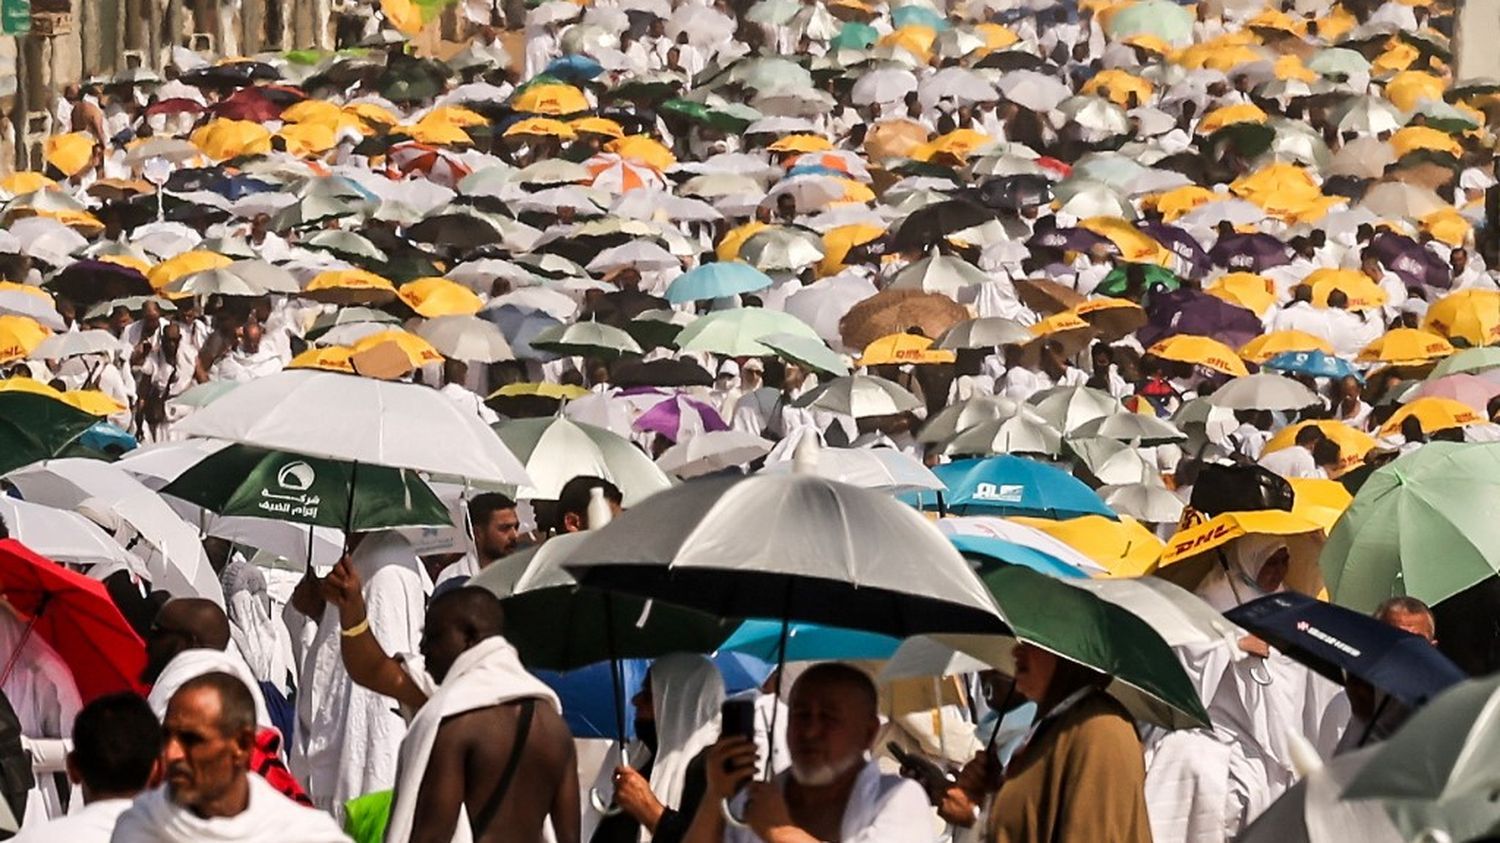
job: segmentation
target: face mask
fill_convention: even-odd
[[[656,727],[656,723],[652,721],[637,719],[634,724],[636,737],[639,740],[655,753],[658,745],[658,737]]]

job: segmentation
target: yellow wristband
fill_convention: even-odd
[[[352,638],[357,637],[369,630],[370,624],[368,618],[351,628],[341,630],[342,637]]]

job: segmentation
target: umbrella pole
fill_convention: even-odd
[[[774,780],[774,764],[776,744],[775,734],[779,718],[780,701],[782,693],[787,643],[789,639],[791,582],[789,577],[786,588],[787,598],[782,615],[777,654],[774,697],[771,719],[767,735],[767,757],[763,775],[766,782]],[[726,798],[720,804],[721,815],[729,826],[736,828],[744,828],[748,827],[744,818],[736,816],[730,806],[730,800]]]
[[[609,656],[615,725],[621,766],[630,764],[627,753],[625,728],[623,667],[618,659],[614,631],[614,597],[605,593],[604,611],[606,630],[606,646]],[[613,797],[606,801],[597,788],[592,788],[589,793],[590,803],[595,811],[605,816],[613,816],[619,814],[622,810]]]
[[[943,518],[947,517],[947,512],[945,499],[942,491],[936,491],[937,506],[939,518]]]
[[[27,642],[33,631],[36,624],[51,598],[51,593],[44,593],[41,597],[35,611],[29,619],[0,676],[0,685],[7,681],[11,675]]]
[[[350,553],[353,533],[353,516],[355,501],[355,492],[357,480],[358,462],[354,461],[351,465],[346,511],[346,516],[344,521],[345,535],[343,548],[345,556]],[[308,559],[311,560],[311,553]]]

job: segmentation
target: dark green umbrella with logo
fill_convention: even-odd
[[[161,490],[162,494],[171,495],[225,516],[252,517],[309,524],[357,532],[407,526],[449,526],[452,520],[445,506],[415,471],[321,459],[232,443],[198,462]]]
[[[13,388],[0,392],[0,474],[37,461],[72,454],[79,437],[100,419],[59,400],[44,395]]]

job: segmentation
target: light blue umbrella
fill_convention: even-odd
[[[909,26],[917,26],[926,27],[938,31],[948,30],[951,26],[948,20],[931,8],[918,5],[906,5],[894,9],[891,14],[892,26],[898,28]]]
[[[1351,375],[1363,383],[1364,378],[1349,361],[1316,350],[1283,352],[1276,355],[1264,364],[1264,368],[1319,378],[1341,378]]]
[[[771,286],[772,278],[749,264],[735,261],[731,262],[713,262],[701,265],[681,275],[671,283],[665,293],[665,298],[674,304],[719,298],[762,290]]]
[[[1057,578],[1068,579],[1088,578],[1088,574],[1077,567],[1036,549],[995,537],[962,534],[948,536],[950,542],[966,557],[993,561],[1026,567],[1043,574]]]
[[[1087,486],[1064,470],[1041,462],[1007,454],[979,459],[959,460],[935,467],[933,471],[948,487],[943,503],[948,511],[957,514],[986,515],[1026,515],[1057,519],[1064,519],[1093,514],[1117,519],[1116,514]],[[923,509],[938,509],[938,501],[929,501],[927,495],[921,495]]]
[[[549,329],[560,327],[563,323],[542,311],[507,304],[496,308],[488,308],[480,312],[480,317],[498,326],[518,359],[538,360],[544,362],[557,359],[557,355],[533,348],[530,344],[533,339]]]
[[[887,660],[900,644],[900,640],[885,635],[811,623],[791,623],[786,626],[786,661],[863,660]],[[768,620],[746,620],[720,647],[720,652],[731,652],[749,655],[770,663],[777,663],[783,630],[783,622]]]

